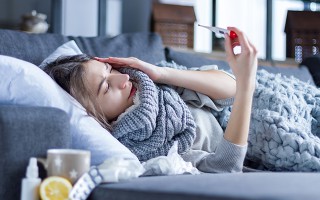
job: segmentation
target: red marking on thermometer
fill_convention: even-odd
[[[232,40],[238,37],[236,33],[233,31],[232,31],[225,29],[217,27],[206,26],[198,24],[198,26],[206,28],[217,34],[223,34],[221,35],[228,34],[230,36],[231,40]]]

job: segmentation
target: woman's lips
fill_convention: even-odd
[[[136,88],[132,83],[132,87],[130,93],[129,98],[135,95],[137,89]]]

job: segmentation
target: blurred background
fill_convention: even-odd
[[[235,26],[243,30],[259,50],[259,58],[266,60],[276,60],[283,61],[289,58],[294,59],[298,64],[304,56],[319,54],[320,26],[320,6],[319,1],[285,0],[167,0],[0,0],[0,28],[19,30],[38,33],[56,33],[77,36],[108,36],[112,37],[122,33],[155,31],[160,33],[163,38],[165,45],[200,52],[211,53],[223,51],[223,38],[217,36],[207,30],[196,26],[199,24],[222,27]]]

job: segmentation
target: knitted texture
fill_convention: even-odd
[[[288,78],[280,75],[271,74],[264,70],[260,70],[257,74],[257,82],[253,100],[250,129],[249,133],[247,159],[258,164],[258,168],[276,171],[320,171],[320,105],[320,93],[319,89],[307,83],[301,81],[293,77]],[[215,113],[220,124],[225,128],[230,115],[231,106],[219,113]]]
[[[196,130],[196,125],[192,116],[187,106],[177,93],[170,87],[163,85],[157,85],[143,72],[129,68],[121,68],[119,72],[128,74],[133,81],[137,84],[139,104],[134,106],[122,115],[120,117],[113,126],[112,135],[128,148],[138,157],[141,162],[158,156],[168,155],[167,154],[174,141],[178,141],[178,153],[184,153],[190,148],[194,141]]]

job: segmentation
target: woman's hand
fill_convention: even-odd
[[[134,57],[123,58],[113,57],[105,58],[101,58],[95,57],[95,59],[101,62],[106,62],[113,66],[115,69],[121,67],[125,67],[125,66],[134,68],[144,72],[145,73],[155,82],[158,82],[161,78],[162,77],[164,72],[163,71],[164,69],[138,59]]]
[[[234,31],[238,35],[237,39],[241,47],[241,53],[236,55],[233,52],[232,42],[229,36],[225,36],[225,47],[227,56],[227,60],[236,78],[237,82],[237,87],[243,91],[245,89],[249,89],[253,92],[255,87],[255,83],[257,67],[257,51],[255,47],[248,39],[243,32],[238,29],[234,27],[228,27],[228,30]]]

